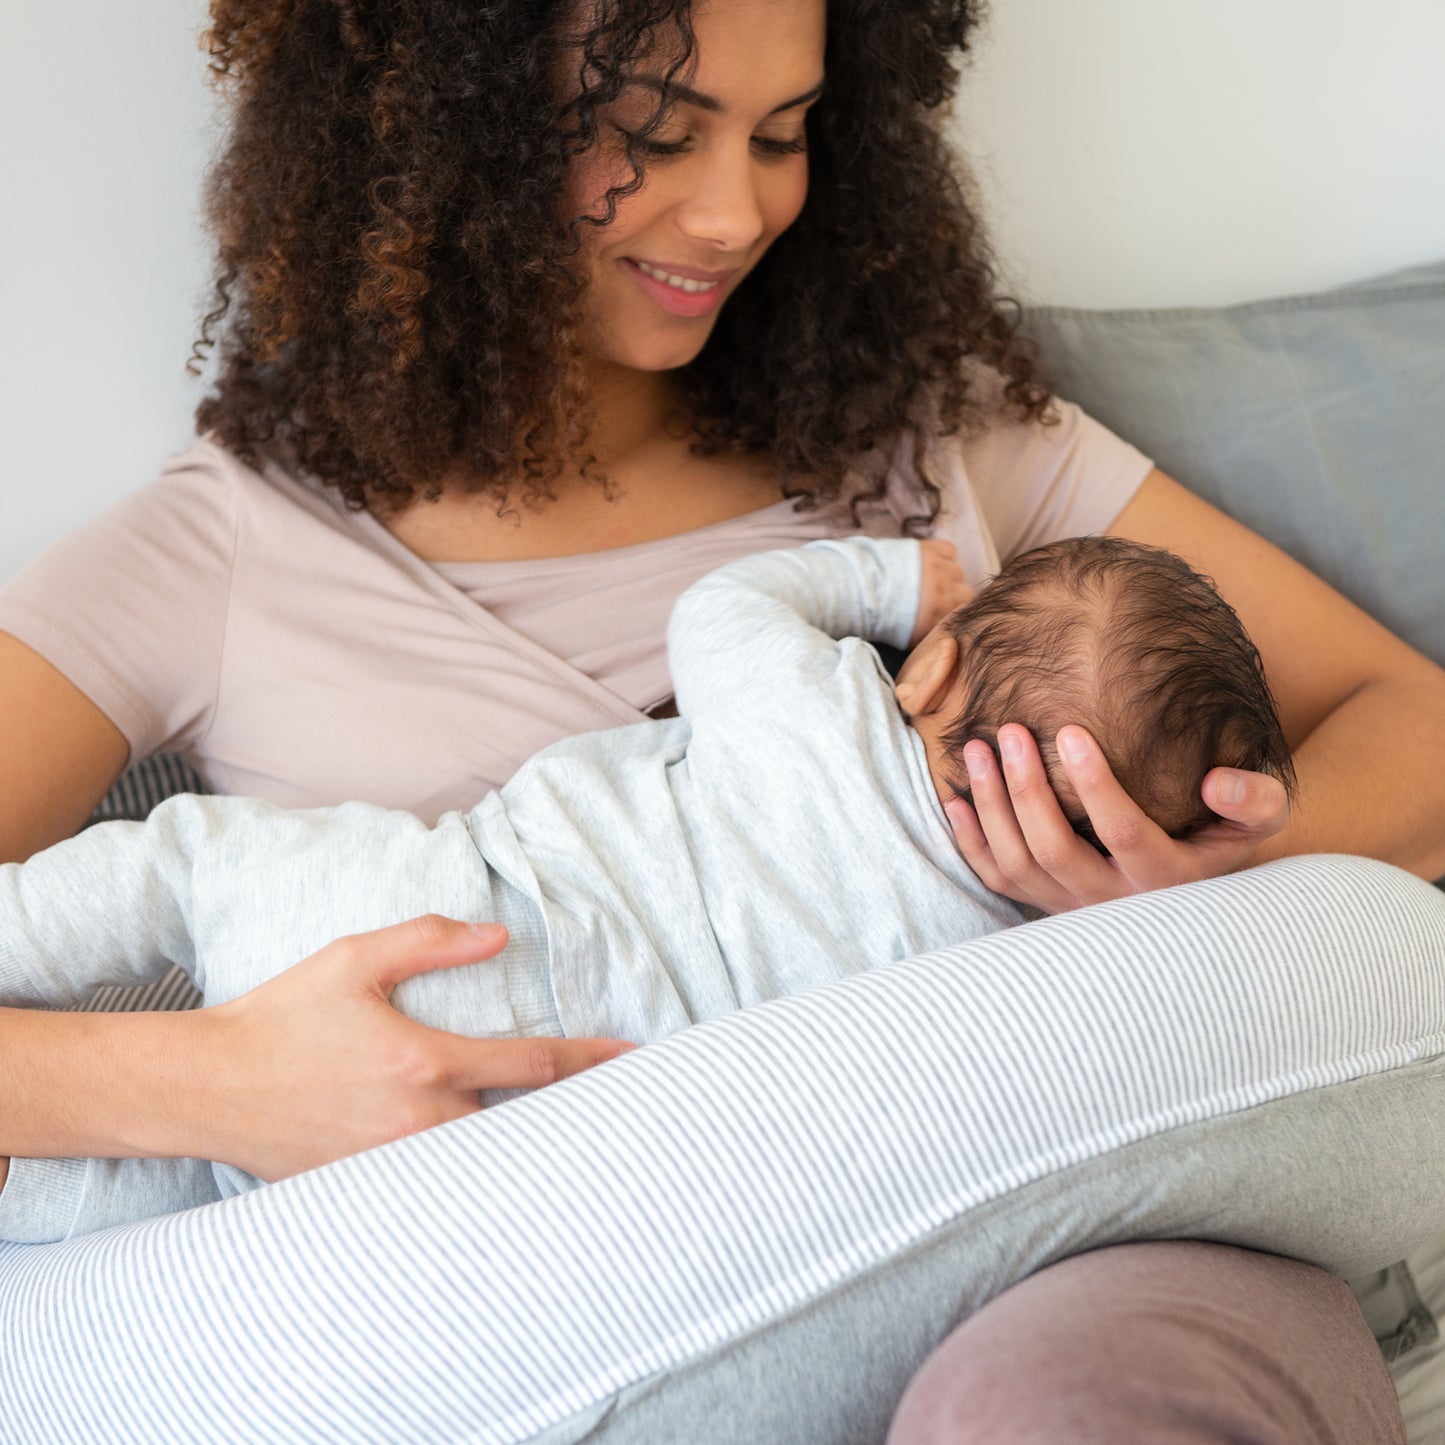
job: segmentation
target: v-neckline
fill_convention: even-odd
[[[326,503],[332,510],[362,541],[452,610],[461,619],[495,643],[524,658],[598,707],[616,725],[628,725],[648,720],[648,715],[580,669],[495,616],[489,609],[441,575],[436,569],[406,546],[368,512],[350,510],[325,491],[280,473],[276,479]]]

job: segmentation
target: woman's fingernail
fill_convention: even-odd
[[[971,781],[978,781],[988,776],[991,756],[986,747],[967,747],[964,752],[965,765]]]
[[[1221,775],[1217,784],[1218,800],[1227,805],[1237,805],[1243,801],[1247,792],[1244,780],[1236,773],[1228,772]]]
[[[1069,732],[1062,732],[1057,739],[1057,746],[1067,762],[1077,764],[1084,762],[1087,756],[1087,750],[1082,738],[1078,734]]]
[[[1015,761],[1022,755],[1022,742],[1015,733],[1001,732],[998,737],[999,749],[1002,756],[1006,761]]]

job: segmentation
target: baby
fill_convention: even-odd
[[[1174,834],[1207,822],[1198,791],[1207,768],[1221,764],[1290,776],[1287,750],[1254,648],[1213,588],[1170,554],[1100,537],[1056,544],[1020,558],[968,603],[929,623],[967,588],[946,544],[854,539],[747,557],[700,580],[676,604],[668,640],[679,718],[568,739],[544,750],[467,814],[449,813],[430,828],[412,815],[358,804],[294,813],[248,799],[185,796],[167,801],[144,824],[105,823],[0,874],[0,1005],[57,1008],[81,1002],[98,984],[150,980],[178,962],[212,1005],[237,996],[332,939],[430,912],[505,923],[511,939],[501,961],[413,978],[396,991],[397,1004],[426,1023],[473,1035],[570,1033],[654,1040],[688,1024],[1018,923],[1019,908],[984,888],[959,855],[941,805],[962,779],[961,746],[1011,720],[1029,725],[1047,748],[1058,724],[1081,722],[1099,739],[1123,785]],[[45,1218],[45,1194],[12,1179],[0,1196],[0,1239],[48,1239],[203,1201],[258,1182],[232,1167],[173,1160],[89,1161],[81,1201],[64,1219]],[[893,685],[864,637],[913,650]]]

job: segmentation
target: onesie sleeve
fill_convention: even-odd
[[[688,717],[735,702],[741,689],[766,692],[786,688],[798,678],[830,673],[836,665],[836,639],[854,636],[906,648],[916,619],[921,577],[920,548],[914,540],[857,538],[814,542],[804,547],[756,554],[715,570],[690,587],[675,605],[668,631],[669,660],[679,712]]]
[[[0,588],[0,627],[46,658],[108,716],[125,736],[132,760],[162,749],[184,750],[207,729],[214,705],[236,541],[236,489],[219,449],[203,442],[168,462],[157,480],[135,492],[36,557]]]
[[[213,1166],[207,1161],[181,1158],[69,1159],[14,1159],[0,1197],[0,1242],[20,1244],[49,1243],[210,1203],[221,1197]]]
[[[111,823],[91,828],[20,863],[0,864],[0,1006],[59,1009],[81,1002],[100,984],[144,982],[161,976],[175,962],[193,972],[194,859],[208,832],[208,820],[224,808],[243,809],[249,800],[176,798],[160,806],[146,823]],[[201,1203],[218,1196],[210,1165],[194,1160],[14,1159],[0,1198],[0,1241],[38,1244]]]

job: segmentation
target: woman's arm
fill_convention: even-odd
[[[0,807],[0,862],[20,860],[78,830],[125,766],[129,749],[123,735],[102,711],[47,660],[9,634],[0,632]]]
[[[1290,853],[1342,852],[1382,858],[1431,879],[1445,873],[1445,742],[1445,674],[1276,547],[1155,471],[1109,529],[1117,535],[1168,548],[1214,579],[1259,648],[1295,755],[1301,789],[1292,813],[1286,809],[1282,789],[1272,779],[1220,769],[1206,779],[1205,800],[1229,821],[1185,842],[1171,840],[1149,821],[1116,784],[1096,744],[1083,729],[1066,729],[1060,736],[1061,759],[1112,858],[1106,860],[1074,835],[1051,792],[1034,743],[1022,729],[1004,729],[1011,752],[1000,767],[986,747],[967,749],[977,813],[961,803],[949,808],[961,851],[989,886],[1052,911],[1220,872]]]
[[[482,1088],[539,1087],[616,1056],[631,1046],[616,1041],[592,1039],[477,1040],[426,1028],[391,1008],[390,993],[402,980],[429,969],[459,966],[494,957],[506,944],[504,928],[427,917],[330,944],[261,987],[219,1007],[181,1013],[79,1014],[0,1009],[0,1147],[6,1155],[190,1156],[220,1160],[267,1179],[280,1178],[476,1111]]]

